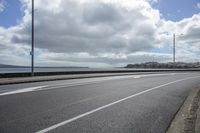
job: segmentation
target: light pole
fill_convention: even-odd
[[[32,36],[31,44],[32,48],[31,49],[31,76],[34,76],[34,0],[32,0],[32,33],[31,38]]]
[[[176,54],[175,56],[176,52],[176,43],[175,45],[176,41],[176,34],[174,32],[173,37],[173,62],[175,67],[176,59]]]
[[[176,58],[176,34],[174,32],[173,37],[173,62],[175,68]],[[185,35],[183,34],[179,34],[181,35],[177,35],[180,36]]]

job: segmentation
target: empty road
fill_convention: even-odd
[[[108,77],[81,79],[68,80],[45,82],[31,83],[0,86],[0,133],[30,133],[34,132],[41,133],[47,132],[64,133],[165,133],[172,119],[192,89],[200,85],[200,73],[188,73],[162,73],[158,74],[136,75]]]

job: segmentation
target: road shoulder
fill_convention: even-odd
[[[200,86],[196,87],[198,88],[193,89],[189,95],[180,109],[177,113],[168,129],[167,133],[200,133],[200,107],[199,109],[200,101]]]

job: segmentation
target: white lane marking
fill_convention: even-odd
[[[140,76],[134,76],[135,79],[140,78],[142,77]]]
[[[174,74],[174,75],[179,73],[169,73],[167,74],[154,74],[138,75],[133,75],[119,76],[109,77],[105,77],[102,79],[97,79],[99,78],[95,79],[90,79],[92,80],[88,81],[75,82],[71,83],[57,84],[49,86],[47,87],[52,87],[49,89],[54,88],[52,89],[59,87],[68,87],[68,86],[70,87],[74,85],[74,86],[79,85],[83,84],[81,83],[87,83],[85,84],[90,83],[98,83],[104,81],[113,80],[120,79],[133,78],[137,77],[135,78],[141,77],[156,76],[169,75]],[[183,74],[187,74],[185,73],[180,73]]]
[[[178,80],[171,82],[158,86],[154,87],[138,93],[132,95],[116,101],[100,107],[87,112],[79,115],[70,119],[64,121],[57,124],[51,126],[45,129],[41,130],[35,133],[45,133],[55,129],[62,126],[72,122],[79,119],[94,113],[98,111],[102,110],[111,106],[119,103],[132,98],[143,94],[149,92],[153,90],[155,90],[168,85],[173,84],[178,82],[183,81],[190,79],[199,78],[200,76],[195,76],[197,77],[191,77]]]
[[[37,87],[33,87],[21,89],[13,91],[5,92],[0,94],[0,96],[8,95],[15,94],[28,92],[38,90],[36,89],[40,89],[45,87],[47,86],[39,86]]]
[[[134,75],[122,76],[110,77],[106,77],[103,79],[95,79],[88,81],[77,82],[65,84],[48,85],[44,86],[39,86],[26,88],[9,91],[8,91],[1,93],[0,91],[0,96],[1,96],[16,94],[30,92],[36,91],[49,90],[58,88],[69,87],[77,86],[82,85],[86,85],[94,83],[99,83],[104,81],[120,79],[133,78],[137,79],[138,78],[154,76],[172,75],[179,74],[188,74],[186,73],[165,73],[163,74],[154,74],[138,75]]]

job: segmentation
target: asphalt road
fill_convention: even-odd
[[[73,133],[165,133],[171,121],[178,110],[191,90],[200,84],[200,73],[169,73],[165,74],[134,75],[130,76],[106,77],[57,81],[33,83],[12,85],[0,86],[0,133],[27,133],[38,132]]]

